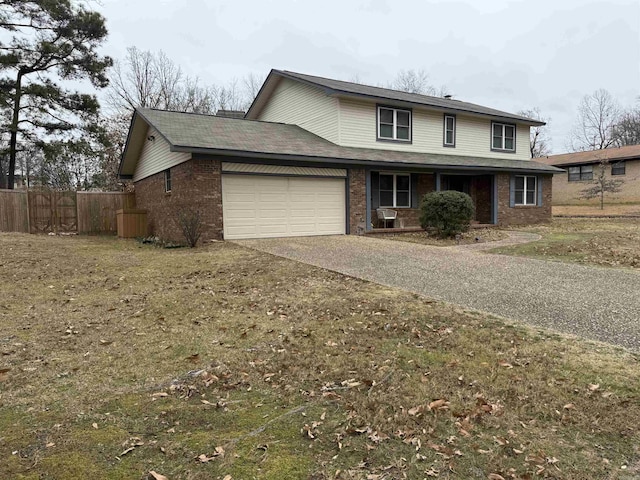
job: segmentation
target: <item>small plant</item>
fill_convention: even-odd
[[[203,227],[202,215],[200,211],[190,206],[185,206],[178,209],[176,216],[176,222],[182,233],[187,243],[191,248],[195,247],[202,233]]]
[[[435,230],[438,235],[442,237],[453,237],[458,234],[468,231],[472,220],[474,216],[475,210],[472,199],[468,194],[456,191],[444,191],[442,192],[432,192],[424,196],[421,205],[421,209],[420,222],[423,228]]]

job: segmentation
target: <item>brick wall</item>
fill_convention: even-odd
[[[543,182],[542,186],[543,206],[520,206],[510,207],[510,174],[497,174],[496,178],[498,190],[498,224],[501,226],[534,224],[547,222],[551,220],[552,191],[552,179],[551,175],[541,176]]]
[[[605,193],[605,204],[626,203],[635,203],[640,202],[640,159],[626,161],[625,170],[625,175],[611,176],[611,165],[607,166],[605,175],[607,179],[619,180],[623,181],[619,192],[615,194]],[[594,205],[599,204],[599,198],[596,198],[588,200],[581,198],[581,191],[594,185],[592,181],[578,181],[568,182],[568,172],[564,172],[553,175],[553,201],[555,205]],[[599,164],[593,164],[594,178],[599,174]]]
[[[164,171],[149,177],[135,183],[136,203],[138,207],[148,210],[149,232],[164,240],[179,242],[184,242],[184,238],[175,220],[179,211],[187,206],[195,208],[201,213],[203,224],[203,232],[200,240],[221,239],[223,230],[222,212],[221,164],[219,160],[193,159],[171,168],[172,189],[171,193],[165,193]]]
[[[350,233],[360,235],[364,234],[366,222],[366,175],[364,169],[349,169],[349,217]]]

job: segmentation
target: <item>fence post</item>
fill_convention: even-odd
[[[31,234],[31,230],[30,213],[29,191],[29,189],[27,185],[26,194],[26,205],[27,225],[28,233]]]

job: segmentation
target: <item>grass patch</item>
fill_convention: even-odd
[[[507,323],[489,316],[441,304],[410,294],[224,243],[193,250],[160,250],[130,241],[100,238],[57,238],[12,234],[0,236],[0,369],[10,369],[0,376],[0,478],[146,478],[151,469],[170,478],[339,478],[485,478],[492,473],[508,478],[632,478],[639,473],[640,367],[637,357],[623,350]]]
[[[532,231],[543,236],[538,242],[500,248],[491,251],[498,253],[529,256],[545,259],[614,267],[640,268],[640,222],[636,219],[565,219],[555,218],[550,224],[546,225],[525,227],[527,231]]]

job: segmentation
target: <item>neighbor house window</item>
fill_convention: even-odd
[[[172,187],[171,182],[171,171],[172,170],[168,169],[164,171],[165,188],[165,192],[167,193],[171,192]]]
[[[492,141],[491,145],[493,150],[498,150],[502,151],[515,152],[515,132],[516,130],[515,125],[492,122]]]
[[[410,207],[410,185],[411,183],[409,174],[381,174],[379,176],[379,203],[380,207]]]
[[[536,205],[536,194],[537,178],[534,176],[515,176],[515,205]]]
[[[583,165],[581,166],[574,166],[568,168],[568,182],[581,181],[588,181],[593,179],[593,165]]]
[[[620,162],[613,163],[611,167],[611,175],[625,175],[626,171],[626,165],[625,161],[618,161]]]
[[[456,117],[453,115],[444,115],[444,146],[451,147],[455,147],[455,139],[456,121]]]
[[[411,142],[411,110],[407,110],[378,106],[378,139],[402,141]]]

